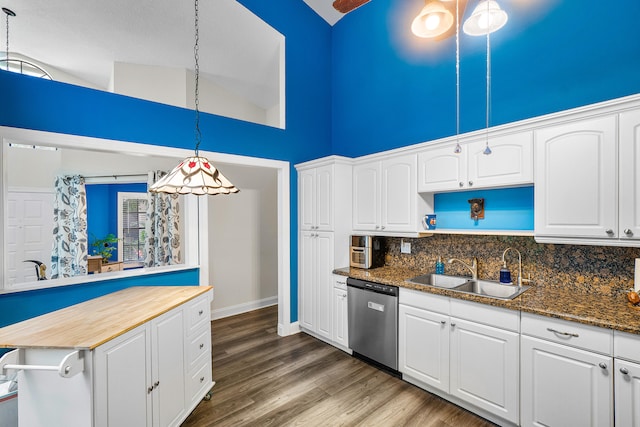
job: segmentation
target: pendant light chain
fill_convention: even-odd
[[[457,154],[463,151],[459,143],[460,125],[460,58],[459,35],[459,0],[456,0],[456,145],[453,152]]]
[[[6,47],[5,56],[6,66],[6,70],[9,71],[9,17],[12,16],[16,16],[14,12],[11,10],[6,8],[2,8],[3,12],[5,12],[6,16]]]
[[[491,54],[490,35],[491,31],[488,31],[486,35],[487,50],[486,79],[486,145],[483,154],[488,155],[493,154],[489,146],[489,125],[490,121],[491,87]],[[489,2],[487,2],[487,15],[489,15]]]
[[[195,147],[195,154],[197,158],[199,155],[199,147],[201,140],[201,133],[199,125],[200,118],[199,107],[199,25],[198,4],[198,0],[195,0],[195,18],[194,22],[195,30],[195,38],[194,51],[195,65],[194,69],[195,79],[195,94],[194,98],[195,112],[195,138],[196,142]]]

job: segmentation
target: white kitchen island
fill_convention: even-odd
[[[18,413],[20,427],[57,426],[63,427],[110,426],[178,426],[212,388],[210,304],[213,296],[212,287],[187,286],[131,287],[130,288],[15,324],[0,329],[0,347],[17,349],[0,358],[0,372],[18,371]]]

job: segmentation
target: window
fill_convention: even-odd
[[[118,192],[118,260],[130,267],[135,266],[142,266],[145,258],[144,250],[145,242],[145,229],[147,217],[147,208],[148,204],[147,193],[132,193]]]

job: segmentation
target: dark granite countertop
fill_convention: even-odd
[[[404,280],[426,273],[424,271],[410,268],[386,266],[368,270],[356,268],[340,268],[333,271],[336,274],[364,280],[437,294],[530,313],[562,319],[635,334],[640,334],[640,306],[631,306],[624,293],[614,296],[607,294],[586,294],[572,293],[569,287],[536,286],[533,282],[530,289],[512,300],[504,300],[468,294],[436,287],[409,283]]]

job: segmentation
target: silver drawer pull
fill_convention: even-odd
[[[629,373],[628,369],[624,368],[620,368],[620,372],[624,375],[628,375]]]
[[[547,331],[560,335],[574,337],[579,337],[579,335],[575,333],[562,332],[551,328],[547,328]]]

